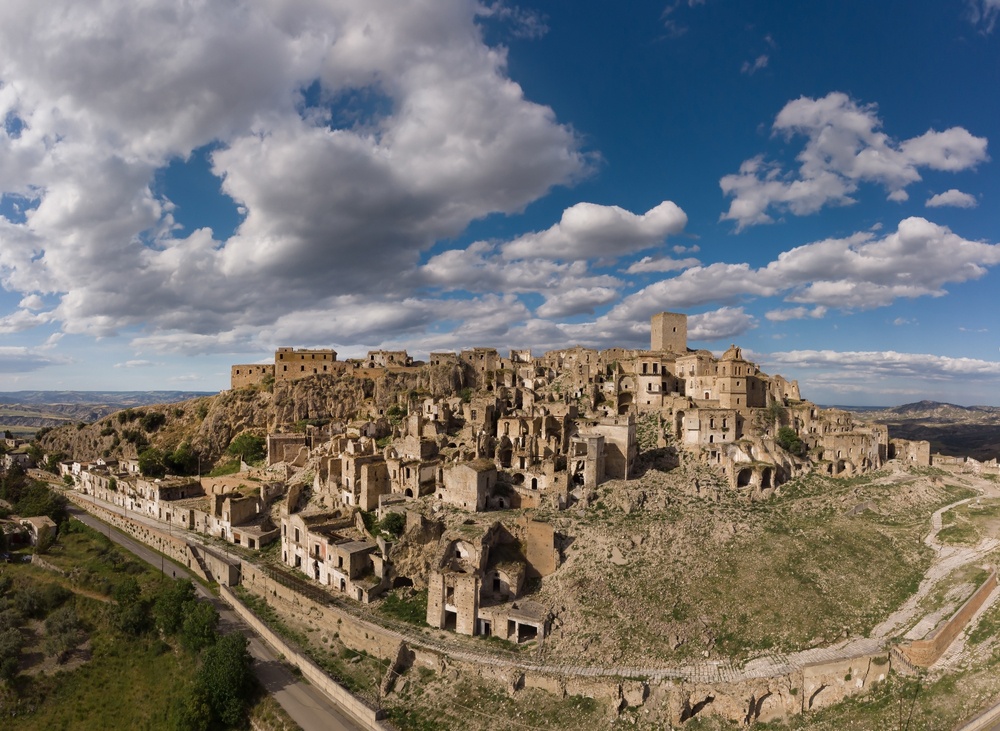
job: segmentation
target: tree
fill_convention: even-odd
[[[166,416],[161,412],[149,412],[140,419],[140,424],[146,432],[154,432],[166,422]]]
[[[153,448],[148,448],[141,451],[138,457],[138,461],[140,472],[145,476],[157,478],[165,476],[166,472],[166,467],[163,454],[160,450]]]
[[[16,627],[0,631],[0,679],[9,682],[18,674],[20,652],[23,645],[23,638],[21,633]]]
[[[109,609],[109,618],[112,626],[122,632],[132,635],[140,635],[148,629],[149,623],[147,606],[141,595],[141,590],[136,578],[127,575],[115,588],[112,593],[112,603]]]
[[[167,635],[173,635],[180,631],[183,624],[187,604],[196,600],[194,586],[190,580],[183,581],[172,581],[165,584],[156,595],[152,610],[154,620],[157,627]]]
[[[215,719],[228,726],[237,726],[242,722],[248,702],[254,691],[254,684],[251,670],[252,658],[247,649],[248,641],[243,635],[235,632],[222,637],[204,652],[202,665],[197,675],[195,694],[203,696]]]
[[[46,634],[45,647],[47,653],[55,656],[58,663],[63,663],[70,650],[79,645],[86,637],[83,625],[74,607],[70,605],[64,605],[50,614],[45,623]]]
[[[386,514],[379,523],[380,530],[392,536],[399,537],[404,532],[406,525],[406,519],[403,514],[395,512],[391,512]]]
[[[228,454],[235,457],[241,457],[243,461],[248,463],[262,461],[266,455],[266,442],[264,438],[248,432],[244,432],[232,440],[227,449]]]
[[[165,465],[170,472],[176,474],[192,474],[197,470],[198,462],[198,455],[192,448],[189,442],[185,441],[176,447],[172,453],[165,458]]]
[[[193,600],[184,605],[184,615],[181,631],[181,644],[185,649],[196,653],[215,644],[217,637],[217,630],[219,619],[218,613],[210,603]]]
[[[779,429],[776,439],[776,443],[788,452],[797,456],[803,456],[807,450],[807,446],[800,438],[793,428],[785,426]]]

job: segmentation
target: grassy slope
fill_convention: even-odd
[[[712,657],[748,658],[766,651],[791,651],[838,640],[846,634],[864,635],[915,591],[931,557],[922,542],[932,510],[972,493],[946,484],[892,484],[873,478],[839,481],[813,476],[784,487],[781,497],[762,503],[750,503],[728,492],[717,501],[687,495],[665,474],[651,470],[630,493],[644,493],[645,509],[628,513],[621,509],[623,488],[619,482],[603,487],[602,501],[581,519],[558,518],[562,532],[575,537],[563,568],[544,580],[541,598],[558,608],[557,631],[546,648],[551,659],[588,663],[595,659],[637,667],[670,665],[701,657],[706,649]],[[870,505],[874,510],[851,511],[858,505]]]

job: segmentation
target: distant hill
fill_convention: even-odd
[[[0,392],[0,403],[5,404],[39,405],[58,404],[98,404],[127,408],[133,406],[172,403],[215,394],[214,392],[162,391],[12,391],[10,392]]]
[[[965,406],[924,400],[890,408],[878,409],[851,408],[851,410],[866,420],[888,424],[891,437],[930,441],[932,452],[955,456],[967,456],[983,461],[1000,457],[1000,407],[990,406]]]
[[[157,404],[175,403],[214,394],[199,392],[171,391],[18,391],[14,392],[0,392],[0,431],[8,430],[19,436],[30,436],[42,427],[54,427],[70,423],[90,423],[122,409]]]

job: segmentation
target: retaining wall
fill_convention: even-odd
[[[220,595],[249,626],[288,661],[300,670],[304,678],[314,685],[355,721],[370,731],[388,731],[389,727],[380,722],[385,712],[372,708],[338,684],[327,675],[311,660],[272,631],[226,587],[220,585]]]
[[[997,569],[993,569],[985,581],[967,601],[943,624],[938,626],[928,637],[897,646],[901,653],[914,665],[922,667],[929,667],[935,663],[969,622],[997,586]]]

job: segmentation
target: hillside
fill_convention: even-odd
[[[123,409],[154,404],[163,404],[184,401],[211,394],[183,391],[118,392],[100,391],[18,391],[14,392],[0,392],[0,430],[9,430],[18,436],[32,436],[38,429],[82,422],[90,423]]]
[[[185,442],[200,460],[202,469],[210,468],[220,457],[234,437],[246,431],[261,435],[298,424],[376,418],[393,404],[406,404],[410,398],[454,395],[465,385],[461,370],[450,366],[426,366],[420,369],[401,372],[386,370],[366,371],[359,375],[321,376],[290,382],[279,382],[268,388],[255,388],[226,391],[214,396],[202,396],[175,403],[130,407],[99,418],[92,424],[66,424],[39,434],[41,446],[48,453],[62,453],[73,459],[89,460],[99,456],[133,458],[148,445],[169,453]]]
[[[915,440],[925,440],[931,442],[931,452],[955,456],[966,456],[982,461],[1000,458],[1000,407],[988,406],[962,406],[925,400],[886,409],[855,409],[855,413],[866,420],[883,423],[889,426],[891,437]]]

